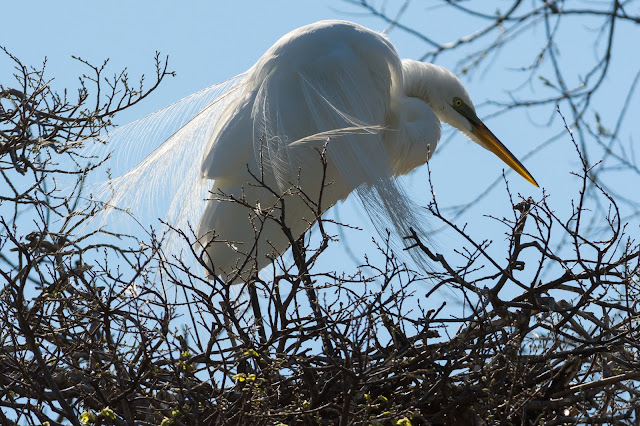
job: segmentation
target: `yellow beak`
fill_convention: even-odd
[[[484,124],[481,120],[474,116],[475,119],[471,119],[472,128],[471,132],[480,140],[485,147],[496,155],[510,167],[531,183],[537,187],[539,186],[535,180],[525,167],[521,163],[499,140]]]

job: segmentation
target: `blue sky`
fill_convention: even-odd
[[[48,77],[55,77],[54,88],[77,88],[77,76],[86,70],[70,57],[75,55],[97,64],[109,57],[111,73],[127,66],[134,81],[141,72],[153,76],[153,55],[156,50],[170,57],[170,67],[178,76],[168,79],[152,97],[119,117],[120,124],[131,121],[201,89],[245,71],[280,37],[294,28],[323,19],[345,19],[357,22],[376,30],[385,30],[386,24],[343,2],[335,1],[176,1],[135,2],[119,0],[107,2],[74,1],[9,2],[2,7],[4,17],[0,32],[0,43],[25,63],[37,67],[48,57]],[[431,168],[439,201],[444,205],[455,205],[471,200],[499,176],[504,166],[496,157],[456,134],[446,148],[437,150]],[[482,105],[489,99],[508,99],[507,91],[520,86],[522,82],[513,69],[529,64],[539,43],[533,36],[520,38],[493,59],[498,65],[463,79],[482,118],[494,111]],[[520,158],[542,140],[563,130],[553,105],[533,111],[518,110],[486,122],[508,148]],[[559,211],[569,211],[569,194],[574,195],[578,182],[569,173],[577,167],[577,158],[569,139],[565,136],[524,163],[539,183],[548,190]],[[430,2],[414,2],[402,21],[444,42],[477,29],[477,23],[447,9],[430,7]],[[505,230],[483,214],[511,217],[509,199],[502,188],[462,219],[478,237],[499,241],[498,252],[502,245]],[[628,75],[640,67],[638,57],[626,57],[626,65],[616,68],[616,78],[606,80],[609,86],[600,102],[602,116],[611,126],[616,118],[629,80]],[[561,55],[569,73],[578,76],[581,69],[570,69],[594,56],[591,45],[585,45],[580,32],[559,33],[565,47]],[[425,52],[425,46],[414,38],[393,30],[389,36],[402,57],[417,58]],[[512,192],[539,199],[543,193],[513,173],[509,179]],[[408,177],[414,196],[429,200],[425,172],[424,168]],[[457,53],[440,57],[438,63],[455,69],[465,49]],[[359,220],[357,211],[349,203],[341,209],[343,221]],[[6,56],[0,58],[0,81],[7,85],[9,69]],[[443,250],[451,247],[447,233],[437,236]],[[535,79],[526,90],[548,90]],[[585,22],[575,27],[592,34],[592,23]],[[634,40],[622,26],[622,39]],[[443,141],[451,134],[445,125]],[[335,256],[331,263],[340,263],[342,258]],[[537,127],[541,123],[546,124],[551,120],[550,127]],[[541,29],[535,30],[531,34],[540,35]]]

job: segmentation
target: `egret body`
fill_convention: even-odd
[[[391,226],[401,235],[405,235],[410,227],[425,231],[415,205],[395,180],[428,161],[440,137],[442,121],[455,127],[472,140],[495,154],[532,184],[538,184],[524,167],[478,118],[468,93],[456,76],[440,66],[409,60],[401,60],[393,46],[384,36],[354,23],[339,21],[322,21],[294,30],[277,41],[257,62],[234,88],[235,96],[220,112],[208,140],[205,147],[200,168],[201,178],[210,185],[209,195],[197,227],[198,249],[202,251],[210,273],[236,282],[243,280],[251,269],[260,269],[288,249],[290,242],[279,224],[262,214],[267,211],[274,217],[283,217],[294,239],[303,234],[323,211],[356,192],[379,231]],[[326,170],[318,154],[326,148]],[[280,200],[282,194],[295,194],[284,198],[284,217]],[[230,196],[246,204],[229,201]]]

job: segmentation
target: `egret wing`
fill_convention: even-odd
[[[330,54],[292,70],[275,69],[265,77],[260,75],[252,110],[254,154],[262,167],[272,173],[279,188],[283,190],[297,182],[302,182],[306,192],[313,194],[303,183],[320,176],[318,151],[325,146],[330,165],[327,181],[332,182],[322,203],[326,209],[355,191],[378,232],[386,237],[386,230],[395,230],[392,243],[397,250],[404,247],[401,238],[409,233],[410,226],[426,236],[427,232],[421,208],[414,203],[394,175],[391,155],[395,151],[385,144],[385,132],[394,131],[388,127],[388,117],[392,114],[393,97],[397,95],[401,81],[399,65],[393,58],[380,57],[374,58],[361,56],[358,52],[346,47],[342,49],[335,48]],[[416,260],[424,265],[424,260],[418,255]]]

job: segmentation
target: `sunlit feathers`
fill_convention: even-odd
[[[355,192],[378,231],[383,234],[389,228],[396,237],[394,245],[400,249],[400,239],[412,227],[426,237],[429,229],[420,209],[404,191],[396,179],[428,161],[440,137],[440,121],[446,122],[497,155],[534,184],[533,178],[478,118],[469,95],[456,76],[439,66],[408,60],[401,61],[391,43],[382,35],[356,24],[342,21],[323,21],[294,30],[277,41],[242,78],[212,103],[215,113],[197,116],[169,139],[173,146],[192,144],[200,154],[200,179],[187,178],[187,188],[206,185],[209,189],[196,231],[198,251],[202,250],[211,274],[242,281],[254,269],[260,269],[287,250],[289,241],[279,224],[266,218],[265,211],[278,218],[284,213],[285,223],[295,239],[310,228],[318,215]],[[176,201],[192,207],[181,208],[174,221],[180,228],[199,218],[192,217],[199,200],[182,192]],[[153,160],[158,167],[148,171],[161,179],[168,179],[163,174],[172,163],[193,160],[192,155],[185,159],[159,157]],[[319,154],[325,147],[327,164],[320,206],[314,204],[320,197],[323,169]],[[189,134],[205,126],[207,138],[188,138]],[[199,165],[190,163],[182,166],[191,170]],[[284,199],[285,210],[281,210],[280,199]]]

